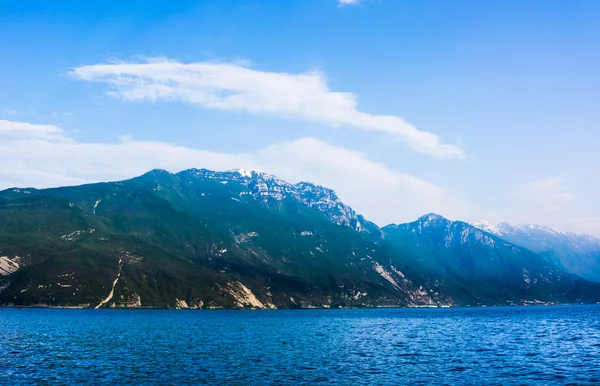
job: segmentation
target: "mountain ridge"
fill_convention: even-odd
[[[189,169],[176,173],[156,169],[129,180],[39,190],[14,188],[0,192],[0,304],[30,305],[35,304],[101,307],[250,308],[370,307],[391,306],[395,307],[556,303],[600,301],[600,287],[563,271],[534,253],[506,242],[463,222],[453,222],[433,213],[422,216],[416,222],[382,227],[370,222],[341,201],[333,190],[307,182],[291,184],[265,172],[240,170],[217,172],[204,169]],[[487,286],[483,278],[495,284]]]
[[[522,224],[514,225],[504,222],[495,225],[481,221],[473,224],[473,225],[503,238],[516,244],[527,248],[545,257],[549,261],[553,261],[568,271],[593,281],[600,282],[600,238],[586,234],[562,231],[552,228],[535,224]]]

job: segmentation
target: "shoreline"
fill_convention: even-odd
[[[498,305],[482,305],[472,306],[468,305],[448,306],[409,306],[405,307],[397,306],[350,307],[329,308],[325,307],[295,308],[228,308],[224,307],[206,308],[181,308],[159,307],[111,307],[97,308],[90,306],[53,306],[31,305],[24,305],[0,306],[0,310],[7,309],[48,309],[67,310],[71,309],[84,310],[112,310],[117,311],[138,310],[142,311],[149,310],[190,311],[294,311],[317,310],[327,310],[331,311],[340,310],[388,309],[396,309],[400,310],[409,309],[472,309],[495,308],[532,307],[582,306],[593,306],[600,305],[600,301],[595,303],[564,303],[542,304],[520,304]]]

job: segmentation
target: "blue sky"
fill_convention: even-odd
[[[592,1],[430,1],[364,0],[345,5],[336,0],[240,1],[131,1],[127,2],[25,1],[7,0],[0,3],[0,157],[0,189],[15,186],[42,187],[126,178],[156,167],[176,171],[187,168],[259,168],[294,182],[305,179],[334,188],[343,200],[379,224],[408,221],[433,210],[454,219],[539,223],[563,229],[600,235],[599,122],[600,3]]]

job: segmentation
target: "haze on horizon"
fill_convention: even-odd
[[[598,180],[600,125],[600,79],[595,66],[600,58],[600,3],[585,1],[424,2],[380,0],[256,1],[182,1],[174,5],[159,1],[121,3],[112,0],[96,4],[10,0],[0,3],[0,46],[5,58],[0,64],[0,187],[47,187],[131,178],[158,167],[174,172],[190,168],[222,170],[241,168],[263,170],[291,182],[310,181],[336,190],[343,201],[379,225],[411,221],[430,211],[457,220],[540,224],[600,236],[600,184]]]

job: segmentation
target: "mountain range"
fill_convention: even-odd
[[[331,189],[305,182],[291,184],[264,172],[240,170],[218,172],[194,168],[174,174],[158,169],[129,180],[49,189],[15,188],[0,192],[0,304],[29,306],[210,308],[271,308],[416,307],[576,303],[600,303],[600,243],[594,237],[556,232],[552,235],[544,228],[450,221],[436,214],[428,214],[411,223],[379,227],[345,205]]]
[[[569,272],[579,275],[589,280],[600,282],[600,239],[591,235],[566,232],[555,229],[534,224],[527,224],[513,225],[503,222],[495,225],[482,221],[472,224],[487,232],[495,235],[515,244],[520,245],[537,253]]]

